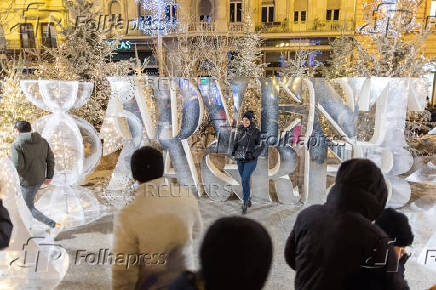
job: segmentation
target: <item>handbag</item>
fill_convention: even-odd
[[[235,150],[234,159],[237,161],[244,161],[247,159],[247,155],[248,145],[250,144],[250,138],[248,137],[249,139],[247,144],[248,144],[247,146],[239,145],[238,146],[236,152]],[[245,135],[241,139],[241,140],[247,136]]]
[[[246,146],[238,146],[238,148],[235,153],[234,155],[234,159],[238,161],[244,161],[246,158],[247,149]]]

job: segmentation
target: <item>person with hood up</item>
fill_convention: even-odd
[[[387,201],[387,187],[382,172],[373,162],[363,159],[353,159],[342,163],[336,175],[336,183],[331,189],[325,204],[311,206],[305,209],[298,215],[293,229],[286,243],[284,257],[289,266],[296,271],[295,282],[295,289],[299,290],[306,289],[314,290],[321,289],[326,290],[355,289],[409,289],[398,269],[398,259],[388,236],[377,226],[372,223],[382,213]]]
[[[256,168],[257,160],[263,149],[260,130],[256,126],[253,120],[254,116],[253,111],[248,111],[243,114],[242,123],[238,128],[234,141],[232,156],[237,161],[238,169],[241,179],[243,190],[243,200],[242,213],[245,214],[247,210],[247,207],[251,207],[250,188],[250,177]]]
[[[36,195],[42,184],[49,184],[53,178],[54,172],[54,155],[47,141],[36,132],[31,132],[31,123],[24,121],[17,121],[14,126],[18,134],[15,140],[11,146],[10,153],[11,159],[20,177],[20,182],[22,194],[27,206],[35,219],[47,225],[52,228],[56,228],[56,222],[46,216],[34,207],[34,200]]]

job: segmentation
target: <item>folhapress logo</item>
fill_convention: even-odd
[[[31,237],[23,244],[22,251],[23,251],[21,256],[15,258],[9,263],[10,267],[28,268],[32,269],[36,272],[46,272],[49,268],[50,262],[54,261],[59,260],[64,256],[66,252],[64,248],[60,244],[46,243],[44,237]]]

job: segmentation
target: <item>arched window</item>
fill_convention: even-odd
[[[113,15],[121,15],[121,6],[119,2],[115,0],[112,0],[112,2],[110,8],[110,14]]]
[[[212,13],[212,5],[210,1],[211,0],[201,0],[199,4],[199,8],[198,11],[200,19],[200,21],[210,21]]]
[[[149,13],[149,11],[145,9],[144,8],[141,3],[138,3],[138,15],[139,17],[148,15]]]
[[[138,18],[140,23],[144,23],[146,25],[151,25],[152,21],[152,17],[151,12],[143,7],[144,6],[140,4],[142,3],[138,3]]]

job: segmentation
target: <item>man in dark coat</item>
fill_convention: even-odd
[[[49,184],[53,178],[54,172],[54,155],[47,141],[35,132],[31,133],[31,123],[23,121],[17,121],[15,125],[18,135],[11,147],[10,153],[12,161],[20,177],[21,190],[25,201],[34,218],[43,223],[53,228],[56,226],[56,223],[35,208],[34,203],[35,196],[42,184]]]
[[[12,228],[13,228],[7,209],[3,207],[3,202],[0,198],[0,249],[2,249],[9,246],[9,241],[11,236]]]
[[[317,290],[363,289],[409,289],[398,269],[398,259],[393,249],[391,239],[377,226],[372,223],[382,212],[387,202],[387,188],[382,172],[372,161],[361,159],[353,159],[342,163],[336,177],[336,183],[332,188],[324,205],[316,205],[306,208],[298,216],[285,248],[285,261],[296,271],[295,284],[295,289]]]

